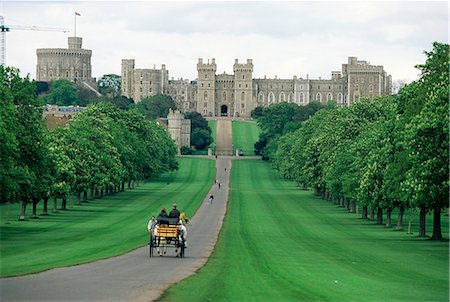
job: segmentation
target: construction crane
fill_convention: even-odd
[[[6,38],[5,36],[6,32],[10,32],[10,30],[27,30],[44,31],[65,32],[63,33],[69,32],[69,30],[64,28],[42,27],[33,26],[11,25],[5,25],[4,22],[4,17],[0,15],[0,64],[4,66],[5,66],[6,58]]]

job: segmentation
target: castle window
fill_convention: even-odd
[[[285,95],[282,91],[279,96],[279,102],[285,102],[286,101],[285,96]]]
[[[207,100],[208,98],[208,94],[205,90],[204,95],[204,100]]]
[[[204,102],[204,107],[207,108],[208,107],[208,103],[206,102]]]
[[[223,92],[223,101],[226,101],[226,92]]]
[[[248,84],[246,84],[246,88],[248,88]]]
[[[274,102],[274,96],[273,92],[270,92],[268,96],[268,104],[270,104]]]
[[[241,84],[239,84],[239,88],[241,88]]]
[[[303,90],[303,85],[302,86],[301,84],[300,89]]]
[[[204,84],[202,82],[201,87],[204,87]]]
[[[327,96],[327,100],[332,100],[332,98],[333,98],[331,93],[328,93]]]
[[[317,101],[322,101],[322,97],[321,93],[317,93],[316,98]]]
[[[210,87],[210,83],[208,83],[208,87]]]
[[[66,78],[70,77],[69,76],[69,72],[67,70],[66,72]]]
[[[320,89],[320,85],[318,85],[318,89]]]
[[[331,90],[331,86],[329,86],[329,90]]]
[[[205,80],[207,78],[207,74],[205,74]]]
[[[243,74],[242,79],[245,79],[245,75],[244,76]]]
[[[371,85],[373,84],[369,85],[369,91],[372,92],[373,92],[373,85]]]
[[[303,103],[304,101],[304,96],[303,92],[301,93],[300,94],[300,102]]]
[[[244,101],[245,99],[245,92],[242,92],[241,95],[241,101]]]
[[[285,86],[281,85],[281,89],[284,89],[284,87]]]
[[[226,88],[226,86],[227,85],[223,84],[223,88]]]
[[[143,83],[143,81],[140,81],[141,86]]]

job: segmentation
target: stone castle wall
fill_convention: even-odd
[[[215,59],[207,60],[199,59],[197,63],[197,70],[198,76],[196,81],[181,80],[167,80],[168,72],[164,65],[159,69],[134,69],[134,60],[122,60],[122,94],[132,98],[137,102],[144,97],[160,93],[171,95],[181,112],[196,111],[205,116],[249,117],[252,110],[258,106],[268,106],[273,103],[290,102],[305,105],[312,101],[326,102],[333,99],[339,106],[348,106],[358,101],[363,97],[374,98],[379,96],[391,94],[392,86],[392,79],[384,70],[383,66],[373,65],[365,61],[358,61],[356,57],[348,57],[348,64],[342,64],[342,71],[332,71],[330,79],[320,79],[299,78],[295,76],[291,79],[266,78],[258,79],[253,79],[253,63],[250,58],[244,63],[240,63],[236,58],[233,68],[233,74],[216,74],[217,68]],[[151,87],[145,81],[145,73],[150,79],[153,75],[155,81]]]

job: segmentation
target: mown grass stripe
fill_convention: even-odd
[[[229,206],[226,219],[216,248],[208,263],[196,276],[186,279],[168,290],[161,301],[174,301],[180,299],[187,301],[379,301],[448,301],[449,277],[448,242],[433,242],[420,239],[376,225],[372,222],[359,219],[341,208],[314,196],[310,192],[302,191],[291,182],[283,180],[263,161],[240,160],[233,163]],[[442,215],[444,235],[448,237],[448,216]]]

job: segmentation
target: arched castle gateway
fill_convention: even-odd
[[[258,79],[253,79],[253,63],[251,59],[247,59],[246,63],[240,63],[236,58],[233,68],[233,74],[216,74],[217,68],[215,59],[207,60],[199,59],[197,65],[198,78],[194,81],[169,79],[168,72],[164,65],[159,69],[134,69],[134,60],[122,60],[122,94],[138,102],[146,97],[160,93],[170,95],[176,103],[179,110],[183,112],[196,111],[205,116],[249,117],[252,110],[258,106],[268,106],[273,103],[290,102],[305,105],[314,100],[322,102],[334,100],[341,106],[349,106],[364,97],[373,98],[379,96],[391,94],[392,84],[392,78],[384,71],[383,66],[373,65],[365,61],[358,61],[356,57],[348,57],[348,64],[342,64],[342,71],[331,71],[331,79],[320,79],[299,78],[295,76],[291,79],[266,78]]]

